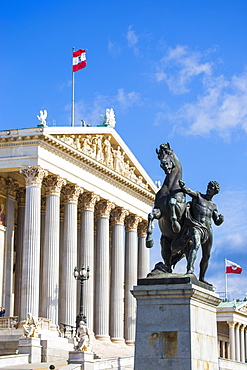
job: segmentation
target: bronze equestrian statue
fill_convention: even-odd
[[[207,188],[206,194],[201,194],[200,192],[189,189],[182,180],[182,167],[177,157],[168,143],[160,145],[159,149],[156,150],[160,164],[166,175],[163,185],[157,193],[155,199],[154,207],[152,211],[148,216],[148,222],[146,243],[146,247],[151,248],[154,244],[152,237],[152,221],[157,218],[162,235],[161,238],[161,254],[164,261],[156,264],[154,268],[170,274],[177,262],[185,256],[187,260],[187,274],[192,274],[194,271],[194,265],[198,249],[202,246],[202,259],[200,265],[200,271],[199,280],[210,285],[205,279],[205,275],[208,265],[213,240],[212,233],[211,218],[216,225],[221,225],[224,220],[223,215],[218,215],[218,211],[216,206],[212,201],[213,196],[219,192],[220,188],[219,184],[215,181],[210,181]],[[187,194],[192,197],[192,201],[187,203],[185,196]]]

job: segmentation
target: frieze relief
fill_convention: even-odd
[[[242,306],[244,307],[241,307],[238,311],[242,313],[247,314],[247,306]]]
[[[117,143],[113,142],[112,136],[108,135],[96,134],[89,134],[85,135],[56,135],[56,138],[71,146],[86,155],[96,160],[111,169],[135,183],[143,188],[148,190],[148,184],[129,160],[126,154]]]

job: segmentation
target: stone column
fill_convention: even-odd
[[[44,184],[46,188],[46,203],[45,226],[44,246],[43,257],[43,263],[42,270],[43,268],[42,291],[42,316],[51,320],[52,324],[58,325],[58,300],[59,272],[59,234],[60,212],[60,193],[62,186],[66,184],[66,181],[59,176],[51,175],[44,179]]]
[[[147,221],[142,221],[138,226],[138,278],[145,278],[150,271],[150,249],[146,247],[146,237]]]
[[[235,360],[235,322],[233,321],[228,321],[229,329],[230,345],[230,358],[231,360]]]
[[[124,328],[123,324],[124,316],[124,221],[129,212],[121,208],[117,208],[112,211],[111,218],[112,229],[111,262],[111,271],[110,294],[110,335],[112,342],[124,342]]]
[[[81,214],[81,243],[79,249],[79,264],[78,268],[82,268],[82,265],[90,268],[90,276],[88,280],[84,283],[83,290],[83,303],[84,313],[86,317],[87,321],[87,325],[90,331],[93,331],[94,305],[94,239],[94,210],[96,202],[100,200],[99,196],[93,193],[83,193],[81,199],[81,207],[82,205]]]
[[[64,201],[62,194],[61,195],[60,214],[60,227],[59,246],[59,297],[61,297],[62,292],[61,291],[61,287],[63,283],[63,271],[64,255],[63,257],[64,250],[63,246],[64,240]],[[60,298],[59,298],[59,302],[58,304],[59,310],[58,314],[59,320],[58,319],[59,324],[62,323],[63,316],[61,316],[61,314],[63,311],[64,307],[62,307],[62,303]]]
[[[17,226],[16,247],[16,251],[15,274],[15,289],[14,310],[14,315],[20,316],[21,300],[21,292],[22,272],[23,250],[24,223],[25,215],[25,188],[19,188],[17,195],[18,210],[17,219]]]
[[[39,316],[43,317],[42,308],[42,289],[43,275],[43,271],[44,251],[44,246],[45,234],[45,230],[46,202],[46,196],[42,195],[41,198],[41,226],[40,245],[40,278],[39,297]]]
[[[26,184],[26,195],[25,218],[23,252],[22,281],[21,312],[21,320],[26,319],[28,313],[30,313],[34,316],[38,317],[39,301],[39,282],[40,278],[39,274],[40,270],[40,215],[41,193],[41,186],[43,177],[48,175],[48,172],[43,169],[39,166],[34,167],[30,166],[29,167],[20,169],[20,173],[25,176]]]
[[[230,343],[228,342],[226,342],[226,358],[229,359],[230,359]]]
[[[107,200],[102,200],[96,205],[97,213],[97,228],[96,261],[96,280],[95,285],[96,289],[95,294],[95,329],[96,339],[104,341],[109,339],[109,299],[110,277],[109,248],[109,218],[111,210],[114,208],[114,204]]]
[[[135,300],[130,292],[137,283],[137,228],[138,224],[141,220],[141,218],[135,215],[131,215],[126,218],[125,226],[126,224],[126,233],[125,256],[125,283],[124,316],[124,335],[126,344],[130,345],[134,345],[135,335],[136,306]]]
[[[235,357],[236,361],[240,362],[240,330],[239,332],[240,323],[236,323],[235,328],[235,343],[236,347],[235,352],[236,350],[235,354]]]
[[[77,265],[77,206],[78,198],[82,190],[78,185],[70,184],[63,187],[64,193],[64,236],[62,256],[63,260],[61,268],[61,283],[59,291],[61,312],[60,313],[60,318],[61,322],[68,325],[75,326],[76,316],[77,288],[76,281],[73,274],[75,266]]]
[[[6,237],[6,220],[4,217],[5,213],[6,215],[5,202],[1,202],[3,203],[0,203],[1,213],[2,211],[4,215],[2,215],[0,222],[0,306],[4,306],[3,286],[5,269],[4,264],[5,241]],[[0,183],[1,193],[6,196],[6,183],[4,178],[0,177]]]
[[[6,181],[6,233],[5,254],[4,285],[4,298],[5,316],[12,316],[14,307],[13,302],[13,276],[14,254],[14,227],[15,219],[14,221],[15,215],[15,202],[16,192],[19,186],[11,178],[7,178]]]
[[[241,362],[245,363],[245,326],[243,323],[240,327],[240,358]]]
[[[245,357],[247,360],[247,326],[245,326]]]

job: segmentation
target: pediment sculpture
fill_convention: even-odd
[[[112,138],[110,135],[96,134],[88,134],[84,135],[57,135],[56,137],[60,140],[76,149],[86,155],[96,160],[101,163],[137,184],[145,189],[148,189],[148,184],[141,175],[137,171],[136,167],[131,163],[126,154],[118,144],[112,142]]]

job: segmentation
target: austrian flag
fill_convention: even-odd
[[[242,270],[242,268],[237,264],[231,261],[227,260],[226,261],[226,271],[224,272],[229,273],[241,274]]]
[[[77,51],[73,52],[73,64],[72,71],[74,72],[86,67],[86,50],[88,49],[80,49]]]

